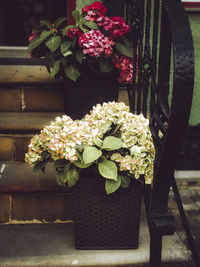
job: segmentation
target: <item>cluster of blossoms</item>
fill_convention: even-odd
[[[56,118],[56,120],[42,130],[40,134],[35,136],[31,141],[28,152],[26,155],[25,160],[32,166],[43,160],[48,156],[55,161],[59,159],[64,159],[72,163],[76,163],[78,161],[80,154],[88,147],[95,147],[95,140],[99,140],[102,144],[105,135],[112,135],[113,130],[116,129],[114,135],[122,140],[122,148],[108,152],[102,149],[102,153],[107,159],[116,163],[118,167],[118,171],[124,172],[137,179],[143,174],[146,183],[151,183],[153,176],[153,162],[155,153],[150,131],[148,119],[145,119],[142,114],[140,115],[135,115],[129,112],[129,107],[123,103],[109,102],[110,103],[97,104],[90,113],[85,115],[83,119],[79,121],[74,121],[69,117],[65,115],[61,117]]]
[[[113,51],[112,47],[113,47],[115,43],[108,37],[106,37],[99,31],[101,30],[92,30],[84,34],[79,37],[79,44],[83,49],[83,53],[90,56],[100,57],[102,56],[107,57],[111,55],[112,55]]]
[[[122,55],[123,56],[118,56],[116,53],[113,58],[113,63],[114,61],[115,66],[120,72],[119,83],[124,83],[122,82],[128,83],[128,84],[132,82],[133,74],[133,63],[131,58],[126,57]]]
[[[110,72],[114,69],[117,69],[120,73],[118,81],[121,83],[131,83],[133,74],[132,53],[131,45],[126,43],[125,40],[129,39],[130,26],[126,24],[126,23],[122,17],[114,16],[110,17],[106,16],[107,9],[101,1],[97,1],[92,4],[84,7],[81,15],[77,9],[73,15],[76,21],[76,25],[69,25],[64,28],[61,26],[64,18],[58,18],[62,21],[57,20],[53,25],[48,21],[42,20],[40,25],[36,32],[33,32],[29,39],[29,49],[31,57],[44,58],[47,65],[47,70],[55,76],[57,77],[66,76],[74,81],[78,79],[81,74],[81,69],[80,64],[84,61],[85,63],[92,64],[97,63],[95,69],[102,73]],[[102,57],[105,59],[101,62],[99,61]],[[71,73],[71,66],[74,71]]]

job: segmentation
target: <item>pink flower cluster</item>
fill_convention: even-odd
[[[130,26],[126,24],[122,17],[111,17],[109,20],[109,18],[104,20],[103,26],[104,30],[109,32],[109,35],[115,39],[120,38],[124,35],[130,31]]]
[[[92,4],[84,7],[82,10],[83,13],[86,13],[90,11],[94,11],[102,15],[105,15],[106,11],[107,13],[107,8],[104,6],[102,2],[98,1],[97,1]]]
[[[133,66],[132,59],[122,55],[122,56],[119,57],[116,53],[113,58],[113,63],[114,61],[115,66],[120,72],[119,83],[125,83],[130,84],[132,82],[133,70]]]
[[[73,40],[76,36],[81,36],[82,34],[81,30],[77,28],[69,28],[66,34],[69,38]]]
[[[92,30],[90,31],[89,31],[79,37],[79,44],[83,49],[83,53],[90,56],[100,57],[102,56],[107,57],[111,55],[112,55],[113,51],[112,47],[116,44],[108,37],[106,37],[99,31],[101,30]]]

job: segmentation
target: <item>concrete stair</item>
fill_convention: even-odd
[[[66,266],[104,266],[109,267],[113,266],[117,267],[122,266],[132,266],[141,267],[148,266],[149,254],[149,235],[146,220],[143,212],[142,214],[140,230],[139,248],[135,250],[76,250],[74,247],[73,223],[51,224],[1,225],[0,228],[0,267],[12,267],[53,266],[63,267]],[[162,266],[177,267],[192,266],[185,263],[190,262],[190,253],[182,243],[177,234],[173,236],[164,237],[163,244]]]

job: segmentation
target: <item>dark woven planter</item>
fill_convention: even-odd
[[[63,82],[65,102],[65,113],[73,119],[80,119],[87,113],[91,110],[93,106],[99,103],[102,104],[103,102],[114,101],[118,101],[118,96],[119,86],[117,80],[119,74],[115,71],[105,74],[96,75],[85,65],[81,75],[77,81],[75,82],[67,78],[64,79]]]
[[[141,183],[136,180],[132,180],[131,185],[125,189],[121,188],[111,195],[106,195],[104,185],[105,180],[99,176],[91,174],[84,170],[85,172],[80,178],[79,182],[73,187],[73,209],[75,225],[75,247],[78,249],[134,249],[138,248],[138,243],[139,229],[141,205],[142,187]]]

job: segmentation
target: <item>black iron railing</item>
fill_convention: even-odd
[[[127,87],[128,91],[131,111],[135,113],[142,113],[150,118],[150,126],[156,150],[156,156],[154,170],[154,182],[152,188],[147,186],[144,191],[145,202],[151,240],[150,249],[150,267],[161,267],[162,238],[165,235],[172,235],[175,230],[175,221],[173,216],[168,213],[168,200],[170,187],[173,187],[179,209],[196,265],[199,266],[199,257],[195,249],[187,220],[182,205],[174,177],[174,172],[184,136],[188,123],[192,100],[194,80],[194,65],[193,44],[190,26],[184,9],[180,0],[111,0],[107,1],[112,8],[112,14],[122,15],[122,11],[127,22],[131,25],[133,37],[133,68],[134,72],[132,85]],[[173,95],[172,96],[169,102],[169,95]]]

